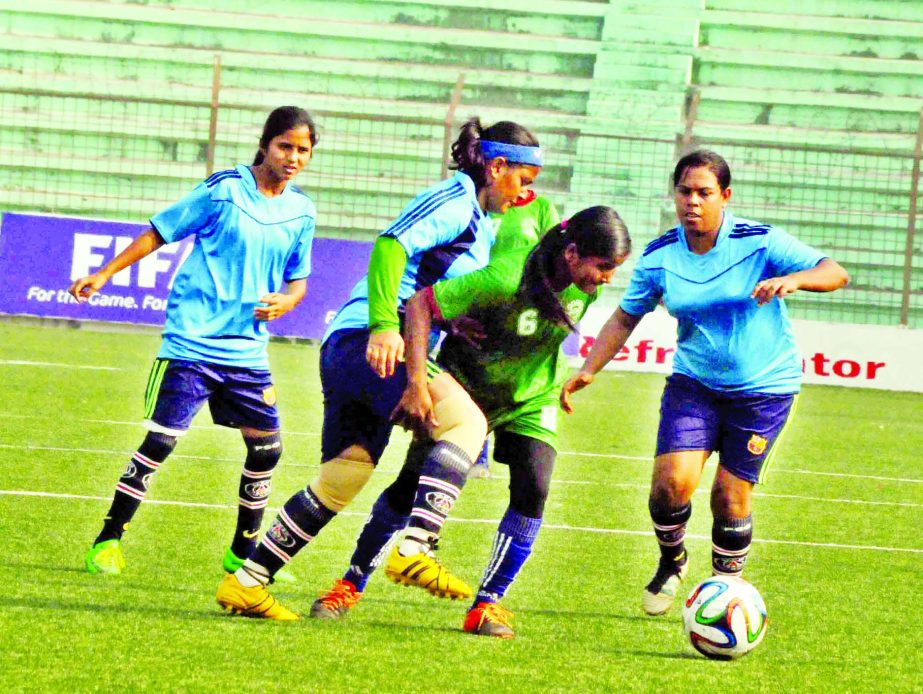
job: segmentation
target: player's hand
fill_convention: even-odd
[[[257,305],[254,309],[254,316],[257,320],[264,321],[270,321],[280,317],[294,308],[295,304],[294,300],[287,294],[274,292],[265,295],[260,298],[261,305]]]
[[[392,422],[419,435],[429,436],[433,430],[439,426],[434,411],[434,405],[429,390],[426,386],[419,386],[409,383],[406,388],[399,402],[391,414]]]
[[[780,277],[768,278],[757,283],[750,297],[756,299],[758,305],[761,306],[768,303],[775,297],[782,298],[791,294],[798,290],[799,286],[798,282],[790,277]]]
[[[71,295],[80,303],[86,302],[88,298],[100,290],[108,281],[110,278],[102,273],[98,272],[78,279],[68,288],[68,293]]]
[[[475,319],[465,316],[461,316],[449,322],[449,332],[452,336],[462,340],[473,347],[479,347],[480,342],[486,338],[486,333],[482,323]]]
[[[588,386],[594,379],[594,375],[583,371],[581,371],[571,378],[563,385],[560,397],[560,404],[565,413],[570,414],[574,411],[570,401],[570,395]]]
[[[404,341],[398,331],[390,330],[370,334],[366,355],[367,362],[380,378],[387,378],[394,374],[397,363],[404,361]]]

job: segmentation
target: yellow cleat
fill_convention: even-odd
[[[227,574],[220,584],[215,599],[222,608],[234,614],[250,617],[286,621],[298,620],[299,616],[281,605],[276,598],[272,596],[264,586],[260,585],[249,587],[243,586],[234,574]]]
[[[454,599],[468,599],[474,594],[470,586],[460,579],[451,574],[446,568],[441,565],[431,552],[421,552],[417,554],[404,557],[399,552],[396,544],[389,557],[385,571],[386,577],[393,582],[404,585],[421,587],[438,597]]]

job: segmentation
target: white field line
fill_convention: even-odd
[[[761,492],[752,493],[755,498],[774,498],[833,503],[864,505],[921,508],[923,504],[908,502],[874,501],[845,498],[831,498]],[[86,453],[98,455],[130,457],[133,452],[110,449],[102,449],[6,444],[0,442],[0,449],[29,450],[71,453]],[[224,463],[241,463],[241,458],[220,458],[173,453],[169,458]],[[552,485],[599,485],[599,481],[552,479]],[[629,488],[648,490],[650,485],[631,483],[607,483],[606,487]],[[292,468],[318,468],[319,464],[310,464],[287,461],[283,465]],[[380,465],[375,470],[375,473],[395,475],[397,469]],[[494,475],[493,479],[500,481],[509,479],[508,475]],[[697,489],[695,494],[708,494],[708,489]]]
[[[843,473],[806,470],[773,466],[772,473],[782,473],[849,478],[915,484],[923,484],[923,479]],[[652,462],[652,456],[634,456],[615,454],[569,451],[562,451],[558,455],[644,462]],[[92,423],[141,427],[140,420],[132,421],[86,418],[71,420]],[[15,413],[8,413],[0,412],[0,418],[13,419],[40,419],[38,415]],[[283,436],[297,436],[315,438],[320,438],[321,434],[317,432],[304,432],[288,430],[282,430]],[[215,425],[192,425],[190,429],[214,429]],[[715,465],[713,461],[708,465]]]
[[[87,365],[36,361],[20,360],[12,360],[0,359],[0,366],[25,366],[48,367],[91,370],[112,371],[120,371],[124,369],[118,367]]]
[[[754,537],[753,542],[758,543],[777,544],[837,549],[859,550],[917,554],[923,554],[923,549],[888,547],[881,546],[787,540],[774,540]],[[587,533],[644,536],[653,536],[651,530],[633,530],[609,528],[602,528],[545,523],[542,527],[548,529]],[[0,496],[9,496],[51,498],[74,500],[111,501],[111,497],[19,490],[0,490]],[[144,504],[227,510],[236,510],[238,506],[167,500],[145,499]],[[451,518],[451,522],[462,523],[498,525],[499,519],[473,519]],[[339,515],[367,518],[368,513],[343,511]],[[686,538],[711,541],[711,536],[688,534]],[[267,508],[271,512],[277,512],[276,508]]]

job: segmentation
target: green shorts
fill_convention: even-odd
[[[560,406],[556,388],[555,391],[540,394],[512,408],[484,412],[487,419],[489,431],[509,432],[536,439],[549,445],[557,452],[559,448],[558,429]],[[427,375],[429,382],[445,370],[430,358],[427,364]]]

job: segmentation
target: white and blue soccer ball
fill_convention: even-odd
[[[756,588],[742,578],[721,576],[714,576],[702,581],[693,588],[683,606],[683,621],[684,631],[692,646],[699,652],[709,658],[726,660],[739,658],[756,648],[762,640],[767,629],[767,611],[763,599]]]

